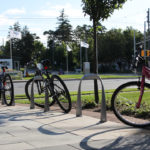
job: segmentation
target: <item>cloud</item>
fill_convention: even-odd
[[[26,13],[25,9],[23,8],[20,9],[16,8],[12,8],[14,9],[9,9],[5,11],[0,14],[0,26],[2,29],[4,25],[6,27],[4,28],[9,28],[9,26],[11,26],[16,22],[18,21],[17,18],[10,17],[10,15],[21,15]]]
[[[37,12],[36,13],[41,16],[44,17],[58,17],[60,14],[60,12],[63,8],[65,11],[65,13],[68,17],[73,18],[79,18],[84,17],[84,14],[82,12],[82,8],[75,8],[69,3],[64,4],[66,5],[57,5],[46,8],[43,8]]]
[[[60,13],[55,11],[56,10],[42,10],[38,12],[37,13],[37,14],[43,17],[57,17],[61,14]]]
[[[14,23],[14,20],[10,19],[3,15],[0,15],[0,26],[5,25],[9,25]]]
[[[12,8],[14,9],[9,9],[4,12],[3,14],[6,15],[12,15],[25,14],[26,12],[24,8],[19,9],[17,8]]]

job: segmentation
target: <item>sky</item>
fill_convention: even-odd
[[[89,16],[84,16],[82,9],[81,0],[0,0],[0,45],[4,44],[7,39],[8,34],[9,30],[9,27],[14,25],[15,22],[19,22],[19,23],[22,29],[26,25],[31,33],[35,33],[39,36],[41,41],[45,44],[46,44],[47,37],[43,35],[43,32],[49,30],[55,30],[58,25],[57,22],[57,17],[59,17],[61,10],[64,9],[65,13],[70,21],[70,23],[73,27],[74,30],[78,24],[82,26],[83,24],[92,25],[92,21],[89,21]],[[120,10],[115,10],[113,14],[108,19],[101,22],[105,27],[109,30],[113,28],[117,28],[126,29],[126,27],[131,26],[135,29],[139,30],[144,33],[144,23],[147,19],[147,12],[149,7],[150,9],[150,0],[127,0],[127,1]]]

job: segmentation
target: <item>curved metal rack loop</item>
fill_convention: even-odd
[[[34,109],[35,108],[34,97],[34,82],[37,81],[44,81],[45,86],[44,87],[45,95],[45,99],[44,112],[45,112],[49,111],[49,107],[48,94],[48,88],[47,87],[48,85],[45,79],[41,76],[35,76],[33,79],[31,87],[31,96],[30,103],[31,101],[30,105],[30,109]]]
[[[82,110],[81,95],[81,84],[83,80],[92,80],[96,79],[100,81],[102,89],[102,93],[101,106],[101,114],[100,121],[102,122],[106,122],[107,120],[106,113],[106,109],[105,94],[104,88],[101,78],[96,74],[87,74],[83,76],[80,81],[78,88],[77,103],[76,111],[76,115],[77,117],[82,116]]]

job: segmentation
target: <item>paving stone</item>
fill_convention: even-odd
[[[150,149],[150,130],[146,129],[140,129],[127,126],[123,124],[116,123],[108,121],[104,123],[100,123],[101,120],[87,116],[77,117],[73,114],[65,114],[58,112],[54,111],[50,111],[45,113],[40,109],[34,109],[30,110],[28,107],[20,106],[14,106],[12,107],[1,107],[0,116],[0,150],[11,149],[11,150],[16,149],[22,150],[26,149],[41,150],[53,150],[57,149],[66,150],[84,149],[88,150],[99,150],[97,149],[106,150],[121,150],[119,149],[128,150],[145,150]]]
[[[21,143],[15,143],[4,145],[0,145],[0,149],[3,150],[22,150],[33,149],[34,147],[26,143],[19,142]]]

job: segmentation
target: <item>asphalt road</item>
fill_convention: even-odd
[[[118,87],[120,85],[127,82],[132,81],[137,81],[137,79],[104,79],[102,80],[104,87],[104,89],[114,89]],[[78,89],[79,84],[80,80],[69,80],[65,81],[65,82],[70,92],[71,91],[77,91]],[[14,89],[15,95],[20,94],[24,94],[25,92],[25,88],[24,90],[25,84],[27,82],[16,82],[18,83],[14,83]],[[94,90],[93,87],[94,87],[93,80],[84,80],[83,82],[82,80],[81,90],[86,91]],[[101,88],[100,83],[98,80],[99,88]]]

